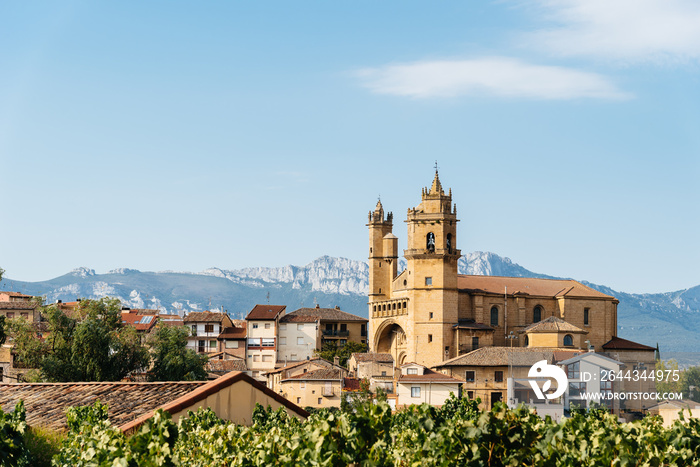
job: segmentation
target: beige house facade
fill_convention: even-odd
[[[283,379],[280,383],[281,391],[281,395],[292,402],[301,407],[325,408],[336,407],[340,407],[343,388],[344,378],[347,374],[347,370],[342,368],[333,366],[334,367],[312,370]]]
[[[265,381],[264,372],[274,370],[277,362],[278,340],[279,321],[285,314],[286,306],[276,305],[263,305],[257,304],[246,317],[247,328],[246,361],[248,369],[252,372],[252,376],[260,381]]]
[[[217,338],[224,328],[233,326],[230,318],[227,314],[219,312],[203,311],[205,312],[190,312],[183,320],[184,324],[190,329],[190,336],[188,340],[187,348],[191,349],[200,354],[207,354],[219,352]]]
[[[458,261],[461,255],[457,234],[457,212],[450,189],[446,194],[436,171],[431,187],[422,189],[420,205],[407,211],[407,248],[402,252],[408,266],[398,274],[398,239],[393,233],[393,214],[386,214],[380,201],[369,215],[369,338],[370,352],[391,353],[398,365],[413,361],[430,367],[481,347],[512,345],[507,337],[549,317],[559,318],[583,330],[592,346],[599,348],[615,336],[617,327],[617,300],[573,280],[557,280],[510,277],[458,275]],[[515,346],[525,346],[524,339],[518,339]]]
[[[424,403],[438,407],[443,406],[452,393],[456,397],[461,397],[461,385],[463,381],[429,369],[421,365],[414,363],[410,363],[401,366],[401,374],[397,382],[397,406],[398,408],[410,405],[418,405]]]

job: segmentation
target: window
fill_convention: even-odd
[[[295,361],[298,359],[297,354],[291,354],[290,356],[290,360]]]
[[[297,324],[297,330],[299,331],[303,331],[303,329],[304,325],[302,324]]]
[[[568,378],[573,379],[579,379],[580,375],[580,362],[574,362],[576,363],[569,364],[567,367]]]
[[[586,384],[581,382],[571,382],[573,383],[569,383],[569,397],[575,397],[577,398],[582,396],[586,389]]]
[[[573,346],[573,337],[570,335],[568,334],[564,336],[563,343],[564,346]]]
[[[529,336],[526,335],[525,337],[525,341],[524,342],[526,347],[529,346]]]
[[[212,348],[216,348],[217,344],[217,341],[215,340],[210,340],[209,343],[209,347]]]
[[[273,338],[263,338],[262,341],[262,346],[265,347],[274,347],[275,345],[275,339]]]
[[[198,335],[197,334],[197,325],[191,325],[191,334],[194,336]]]
[[[265,329],[269,329],[271,328],[271,324],[269,323],[265,323]]]
[[[411,387],[411,397],[414,398],[419,398],[420,396],[420,388],[419,386],[417,387]]]
[[[254,355],[253,358],[253,362],[260,362],[260,355]]]
[[[214,325],[212,324],[205,324],[205,332],[208,333],[212,333],[214,330]]]
[[[427,234],[426,239],[426,249],[430,252],[434,252],[435,250],[435,237],[434,233],[431,232]]]
[[[14,312],[7,312],[7,318],[12,319],[10,318],[14,318]]]
[[[258,329],[258,325],[257,323],[253,323],[252,326],[253,329]]]
[[[318,398],[318,405],[321,405],[322,403],[322,398]]]
[[[429,319],[433,319],[434,314],[432,313],[434,312],[430,312],[429,315]]]
[[[448,251],[448,254],[452,254],[452,234],[450,233],[448,233],[446,237],[446,247]]]
[[[263,355],[262,361],[268,363],[273,361],[273,356],[271,355]]]
[[[341,323],[340,327],[340,331],[343,332],[347,332],[347,324],[345,323]],[[394,303],[394,307],[395,309],[395,305]]]
[[[229,349],[235,349],[239,348],[239,342],[235,340],[226,340],[225,343],[225,347]]]
[[[469,399],[473,399],[474,397],[474,391],[469,391],[468,390],[467,395]]]
[[[280,345],[286,345],[286,337],[280,337]]]
[[[381,371],[381,376],[387,376],[387,372],[385,371]]]
[[[494,376],[494,381],[497,382],[503,382],[503,371],[495,371]]]
[[[407,374],[410,375],[417,375],[417,368],[408,368],[407,370]]]
[[[428,341],[429,343],[432,342],[433,338],[432,334],[428,334]]]
[[[21,317],[26,320],[27,319],[29,318],[28,313],[21,313]]]
[[[432,285],[432,277],[425,277],[425,285],[428,286]]]
[[[474,336],[476,337],[472,337],[472,350],[475,350],[479,348],[479,337]]]
[[[299,383],[300,385],[300,390],[305,390],[305,381],[304,383],[303,381]]]
[[[499,320],[499,311],[497,307],[493,306],[491,309],[490,314],[491,312],[490,318],[490,322],[491,326],[498,326]]]
[[[341,346],[341,347],[347,344],[347,339],[340,339],[339,342],[339,346]]]
[[[301,403],[301,398],[299,397],[297,397],[296,400],[297,405],[300,405]]]
[[[584,325],[589,325],[589,308],[584,308]]]
[[[475,380],[475,371],[466,371],[465,376],[465,380],[468,382],[474,382]]]
[[[280,323],[279,328],[281,330],[286,330],[287,328],[286,324],[284,323]]]
[[[304,338],[302,337],[298,337],[297,340],[297,345],[304,345]]]
[[[249,338],[248,337],[247,342],[248,347],[258,347],[261,345],[260,340],[261,339],[253,338]]]
[[[542,320],[542,307],[538,305],[534,308],[533,313],[533,323],[536,323]]]

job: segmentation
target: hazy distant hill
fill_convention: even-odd
[[[303,267],[289,266],[274,268],[249,268],[238,270],[208,269],[199,273],[175,272],[145,272],[129,269],[117,269],[101,275],[88,268],[79,268],[65,275],[47,281],[30,283],[6,279],[0,288],[13,290],[35,295],[45,295],[48,303],[60,300],[69,301],[81,297],[92,298],[111,296],[120,298],[125,306],[134,307],[160,308],[180,313],[222,307],[235,318],[243,317],[257,303],[266,303],[268,294],[270,303],[287,305],[289,311],[316,303],[326,307],[340,306],[343,310],[367,317],[368,266],[365,262],[323,256]],[[619,336],[653,346],[658,342],[662,351],[700,351],[700,286],[685,290],[660,294],[629,294],[615,291],[607,287],[586,283],[599,291],[617,297],[620,301],[618,312]],[[506,258],[487,252],[472,252],[459,259],[459,273],[466,274],[553,278],[549,276],[532,272]]]

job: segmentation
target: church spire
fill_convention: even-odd
[[[444,195],[444,191],[441,185],[437,169],[436,168],[435,175],[432,185],[430,189],[429,194],[434,195]]]

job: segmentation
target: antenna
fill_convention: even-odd
[[[267,301],[268,306],[270,303],[270,292],[268,291],[266,295]]]

